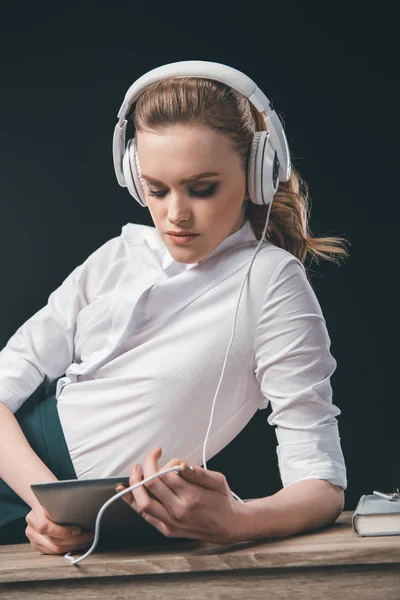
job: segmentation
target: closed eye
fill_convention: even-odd
[[[190,194],[196,197],[208,197],[212,195],[216,190],[218,185],[219,184],[215,183],[205,190],[198,191],[194,190],[190,190]],[[149,192],[148,192],[150,196],[160,197],[164,197],[166,195],[167,191],[163,190],[164,191],[154,191],[150,189],[149,188]]]

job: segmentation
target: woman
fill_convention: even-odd
[[[146,88],[137,100],[133,117],[136,135],[132,149],[140,180],[142,205],[149,208],[155,227],[130,223],[79,265],[49,297],[48,304],[21,326],[0,354],[0,473],[5,501],[0,507],[0,531],[6,532],[2,539],[27,540],[41,553],[62,553],[87,546],[93,536],[51,522],[29,488],[31,483],[75,477],[79,479],[129,475],[131,486],[165,467],[182,465],[181,478],[171,472],[125,495],[126,501],[167,537],[187,537],[222,543],[250,539],[289,535],[330,524],[341,514],[347,482],[336,417],[341,413],[333,403],[330,377],[336,368],[323,315],[302,264],[309,258],[334,260],[347,254],[340,238],[312,238],[308,229],[307,186],[294,168],[287,181],[280,181],[271,206],[256,206],[247,170],[254,157],[249,150],[255,132],[267,131],[266,121],[245,95],[216,79],[165,76]],[[269,425],[276,425],[277,453],[283,489],[271,496],[243,504],[234,500],[224,475],[201,468],[213,397],[216,401],[206,456],[211,459],[241,431],[257,410],[272,405]],[[222,381],[218,385],[244,271],[259,242],[263,244],[251,267],[237,313],[237,322]],[[265,239],[260,241],[269,209],[271,215]],[[44,379],[54,387],[37,392]],[[185,241],[171,234],[191,234]]]

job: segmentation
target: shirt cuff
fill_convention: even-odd
[[[0,352],[0,380],[1,384],[0,391],[0,401],[7,406],[15,414],[22,405],[26,399],[30,397],[43,381],[44,377],[33,364],[21,357],[5,346]]]
[[[312,431],[284,429],[278,426],[275,430],[278,442],[277,450],[278,464],[283,487],[301,480],[310,479],[322,479],[346,489],[347,485],[346,467],[341,447],[337,423],[315,427]]]

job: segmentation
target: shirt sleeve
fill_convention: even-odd
[[[317,478],[325,480],[347,489],[346,469],[340,443],[337,416],[341,414],[340,409],[332,403],[332,391],[330,380],[337,364],[330,352],[330,340],[320,305],[306,275],[304,266],[295,256],[288,256],[280,263],[273,274],[265,296],[257,328],[255,342],[255,375],[265,400],[264,406],[270,402],[272,411],[268,418],[268,424],[276,426],[278,464],[281,478],[284,487],[301,480]]]
[[[0,353],[0,399],[14,414],[29,396],[35,391],[45,378],[51,382],[63,375],[73,361],[77,314],[95,298],[96,292],[107,269],[113,249],[119,248],[119,236],[109,240],[95,251],[69,274],[59,287],[50,294],[47,304],[21,325]]]

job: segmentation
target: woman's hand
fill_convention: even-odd
[[[44,508],[39,505],[33,508],[26,516],[27,527],[25,533],[29,540],[33,549],[42,554],[61,554],[90,546],[94,538],[94,533],[81,533],[79,527],[59,525],[51,521]],[[74,530],[78,532],[75,535]]]
[[[121,497],[146,520],[167,537],[191,538],[216,543],[232,543],[246,539],[242,530],[244,519],[245,505],[233,499],[225,477],[222,473],[207,470],[194,464],[193,473],[186,462],[178,458],[173,458],[159,470],[157,462],[162,452],[161,448],[156,448],[145,458],[143,474],[140,464],[131,474],[129,484],[131,486],[160,471],[179,465],[181,469],[180,474],[172,472],[156,478]],[[118,492],[127,487],[121,485],[116,488]]]

